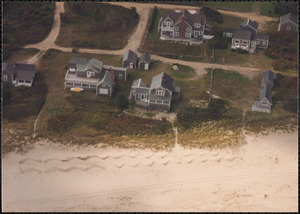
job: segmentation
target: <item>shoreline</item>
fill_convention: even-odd
[[[256,137],[252,135],[246,135],[247,143],[238,148],[232,149],[185,149],[177,144],[171,151],[160,151],[154,152],[149,149],[140,149],[96,148],[92,146],[81,147],[64,145],[45,141],[39,141],[26,153],[22,154],[11,152],[2,158],[2,211],[138,211],[292,211],[298,211],[298,132],[289,133],[264,135],[260,134]]]

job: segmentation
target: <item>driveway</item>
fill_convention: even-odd
[[[171,9],[179,9],[183,8],[190,9],[199,9],[199,7],[189,6],[170,5],[158,4],[145,4],[130,2],[111,2],[110,4],[122,6],[128,8],[135,7],[140,17],[140,20],[136,28],[134,33],[129,37],[127,46],[120,50],[108,50],[90,49],[82,48],[78,49],[78,52],[83,53],[102,54],[123,55],[125,51],[129,49],[139,54],[140,56],[139,48],[143,40],[146,30],[147,22],[149,17],[150,11],[155,5],[160,8]],[[72,52],[73,48],[69,47],[62,47],[55,44],[55,40],[59,34],[60,26],[60,12],[64,13],[64,2],[56,2],[56,7],[53,25],[52,29],[48,37],[43,41],[39,43],[25,46],[24,48],[35,48],[41,50],[40,52],[27,61],[30,63],[37,63],[39,59],[44,53],[47,50],[51,48],[60,50],[64,52]],[[252,78],[256,73],[262,69],[229,65],[215,64],[196,62],[185,61],[167,58],[152,54],[151,57],[154,60],[159,60],[170,64],[175,63],[190,66],[195,69],[198,77],[199,77],[206,73],[205,68],[219,68],[237,71],[238,72],[250,78]],[[261,24],[269,21],[276,20],[276,18],[262,16],[258,14],[252,13],[243,13],[219,10],[221,13],[238,17],[254,19]]]

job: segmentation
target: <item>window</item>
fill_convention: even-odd
[[[264,41],[263,40],[262,45],[266,45],[266,42]]]
[[[166,95],[165,94],[163,90],[156,90],[156,95],[162,96]]]
[[[83,87],[89,87],[89,84],[82,84]]]
[[[24,80],[20,80],[17,82],[21,83],[24,83]]]
[[[104,83],[102,83],[102,87],[106,87],[106,84]]]
[[[186,31],[185,36],[186,38],[190,38],[191,34],[192,33],[187,33]]]
[[[136,93],[135,92],[134,90],[133,93],[134,97]]]
[[[260,45],[260,41],[257,41],[257,45]]]
[[[189,32],[190,30],[189,26],[188,28],[187,26],[186,31]]]
[[[165,26],[170,27],[171,26],[171,22],[167,21],[164,21]]]
[[[287,26],[287,30],[291,30],[291,27],[289,26]]]
[[[169,104],[169,101],[165,101],[162,103],[166,104]]]
[[[6,81],[7,81],[7,75],[3,75],[3,80]]]
[[[177,26],[175,26],[174,30],[177,31],[179,30],[179,27]]]
[[[77,86],[81,86],[81,84],[80,83],[76,83],[73,85]]]
[[[197,37],[199,32],[197,31],[194,32],[194,37]]]
[[[31,83],[31,81],[25,81],[25,83]]]
[[[155,100],[150,100],[150,103],[155,103]]]
[[[201,24],[197,23],[195,23],[195,27],[198,28],[200,28]]]
[[[262,103],[261,101],[261,105],[264,106],[268,106],[268,105],[267,101],[263,101]]]
[[[179,32],[174,32],[174,36],[179,36]]]
[[[91,88],[96,88],[96,85],[90,85]]]
[[[122,79],[123,77],[123,75],[122,74],[118,74],[118,79]]]
[[[91,72],[91,76],[95,76],[95,72]]]
[[[162,101],[160,100],[156,100],[156,103],[161,104],[162,104]]]
[[[73,83],[67,82],[66,85],[71,86],[73,86]]]

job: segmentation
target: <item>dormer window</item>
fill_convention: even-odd
[[[195,27],[198,28],[200,28],[201,24],[199,23],[195,23]]]
[[[160,96],[164,96],[165,94],[164,90],[156,90],[156,95]]]
[[[165,26],[170,27],[171,26],[171,22],[167,21],[164,21]]]

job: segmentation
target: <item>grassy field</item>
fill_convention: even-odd
[[[65,8],[66,12],[61,16],[62,23],[59,35],[55,43],[64,46],[72,46],[80,48],[117,49],[121,49],[126,46],[129,35],[131,35],[138,23],[139,17],[136,12],[135,8],[129,9],[114,5],[98,3],[70,3],[65,3]]]
[[[40,51],[37,49],[32,49],[34,48],[29,49],[17,48],[13,48],[15,49],[11,50],[9,57],[4,61],[12,63],[15,62],[25,62],[30,58],[32,57]]]

